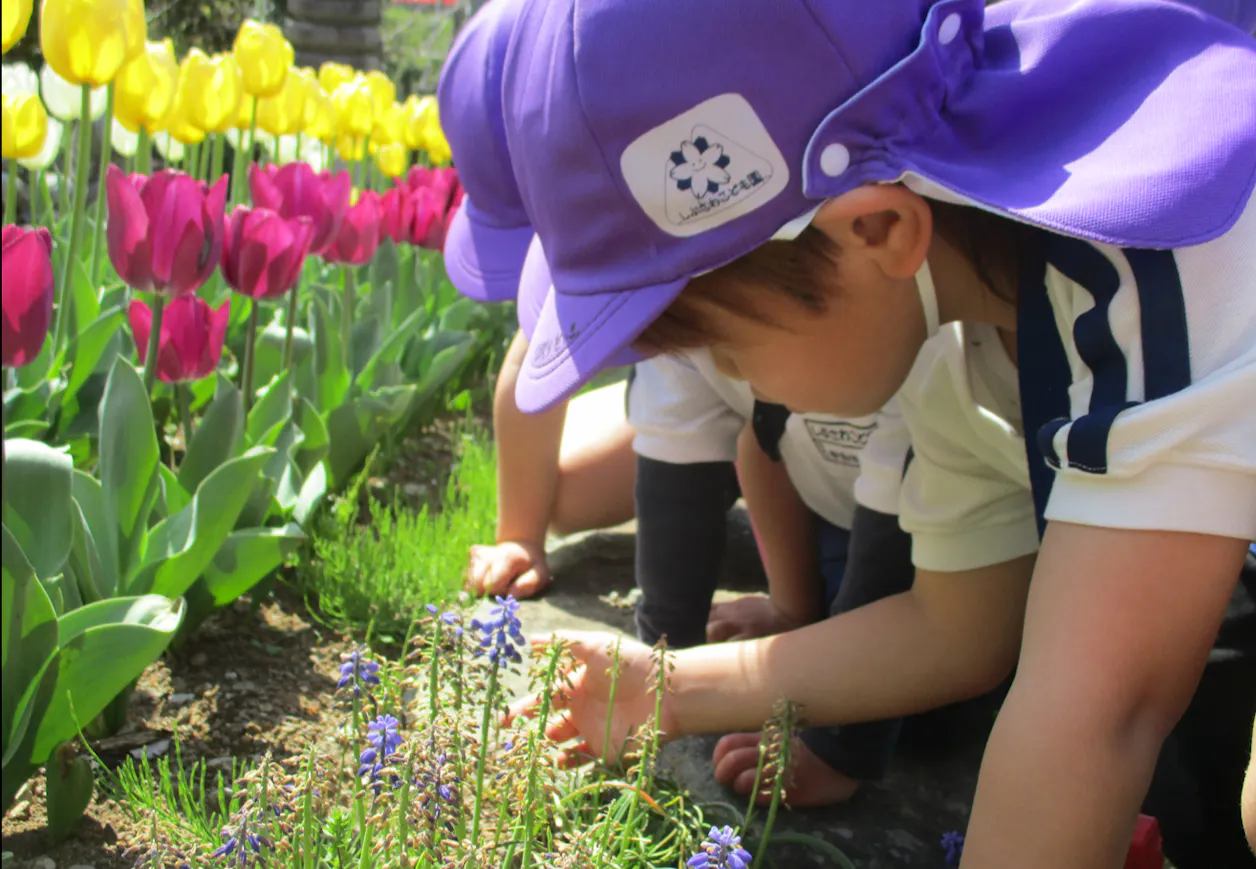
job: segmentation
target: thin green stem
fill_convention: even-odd
[[[72,273],[77,261],[81,239],[83,219],[86,208],[86,199],[90,170],[90,149],[92,137],[92,128],[90,118],[90,105],[91,87],[85,84],[81,86],[81,100],[78,153],[75,172],[80,176],[75,185],[74,204],[71,216],[70,238],[59,291],[59,304],[56,312],[53,350],[54,354],[59,351],[71,325],[70,321],[73,315],[73,299],[70,290]]]
[[[200,180],[197,170],[199,165],[200,147],[200,143],[196,143],[185,146],[185,171],[196,180]]]
[[[259,313],[259,304],[257,299],[251,299],[243,372],[241,385],[246,413],[251,408],[253,400],[254,357]]]
[[[286,332],[284,350],[284,370],[289,372],[290,382],[294,376],[292,372],[294,356],[294,336],[296,320],[298,312],[298,297],[300,285],[299,283],[288,292],[288,303],[286,315]]]
[[[208,180],[211,186],[222,175],[223,171],[224,141],[225,137],[222,133],[217,133],[213,135],[209,168],[209,176]]]
[[[147,175],[151,174],[151,158],[152,146],[147,127],[141,124],[138,133],[138,138],[136,150],[136,169],[140,174]]]
[[[347,367],[351,370],[353,366],[352,337],[352,326],[356,305],[356,277],[353,265],[342,265],[342,276],[344,280],[344,289],[342,301],[342,344]]]
[[[185,384],[179,383],[174,386],[183,433],[184,455],[185,459],[194,434],[193,423],[190,407],[190,390]]]
[[[107,169],[112,159],[112,141],[107,131],[103,138],[99,169],[90,276],[94,287],[98,283],[105,215],[105,181]],[[107,87],[107,99],[104,120],[104,131],[111,130],[114,108],[115,88],[112,82]]]
[[[791,754],[795,720],[794,707],[787,703],[780,721],[782,733],[779,755],[776,760],[775,779],[767,816],[751,869],[757,869],[763,862],[773,826],[780,804],[785,780],[791,764]],[[755,795],[752,791],[752,802]]]
[[[540,740],[545,732],[548,721],[554,684],[563,649],[560,643],[554,643],[550,649],[540,696],[541,704],[536,723],[529,733],[529,752],[528,779],[525,793],[522,816],[523,836],[524,840],[521,869],[530,869],[534,840],[533,821],[538,773],[541,765],[540,752]]]
[[[250,166],[253,159],[256,143],[257,115],[258,98],[255,95],[252,99],[252,106],[249,133],[248,142],[246,148],[246,155]]]
[[[212,180],[209,173],[212,148],[213,148],[212,134],[208,134],[206,139],[201,143],[199,161],[196,174],[198,178],[209,182]]]
[[[55,237],[55,224],[56,216],[47,180],[47,171],[40,171],[36,178],[37,195],[41,205],[41,216],[47,222],[43,223]]]
[[[480,827],[483,798],[483,782],[488,750],[488,740],[490,723],[494,708],[498,682],[498,667],[494,664],[490,669],[484,710],[481,725],[479,755],[477,764],[475,784],[475,796],[471,836],[469,841],[473,842],[477,841]]]
[[[157,369],[160,344],[160,336],[166,300],[164,296],[156,295],[152,309],[151,327],[147,345],[143,378],[146,394],[151,395]]]
[[[4,225],[14,224],[16,219],[17,178],[18,164],[16,160],[10,158],[9,162],[4,209]]]
[[[42,215],[42,202],[39,193],[39,185],[42,174],[42,170],[36,170],[28,172],[28,186],[31,218],[30,222],[32,226],[40,226]]]
[[[76,124],[73,130],[68,122],[65,127],[66,140],[63,144],[64,169],[61,175],[58,195],[59,203],[57,214],[64,215],[68,213],[70,208],[69,189],[69,179],[73,169],[73,156],[75,152],[73,144],[79,134],[79,128]]]

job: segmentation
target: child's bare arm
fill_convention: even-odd
[[[516,382],[528,348],[528,341],[520,331],[511,344],[499,375],[494,402],[494,421],[497,456],[498,502],[497,545],[472,547],[468,584],[474,591],[495,594],[513,593],[521,597],[528,596],[549,583],[544,551],[545,537],[556,495],[558,475],[558,462],[566,410],[566,402],[544,413],[529,416],[518,409],[514,395]]]
[[[962,865],[968,869],[999,867],[1102,869],[1121,865],[1136,815],[1163,742],[1191,698],[1238,577],[1246,546],[1242,541],[1196,534],[1120,530],[1054,523],[1048,529],[1034,575],[1016,681],[1003,708],[985,754]]]
[[[806,625],[820,617],[821,595],[818,580],[812,515],[800,498],[782,462],[773,462],[761,449],[752,427],[747,425],[738,440],[738,470],[742,491],[760,545],[768,580],[771,604],[784,621],[774,633]],[[712,624],[717,623],[724,606],[712,611]],[[711,636],[712,640],[727,639],[723,636]]]

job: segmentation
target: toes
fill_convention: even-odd
[[[717,742],[713,754],[713,763],[718,765],[723,757],[733,750],[749,747],[757,748],[761,735],[757,732],[743,732],[725,735]]]
[[[750,780],[745,786],[744,790],[738,789],[738,793],[749,793],[759,763],[759,753],[757,748],[743,747],[728,752],[715,766],[715,778],[718,783],[728,786],[733,785],[744,775],[749,774]]]

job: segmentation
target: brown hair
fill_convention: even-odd
[[[809,312],[823,312],[831,295],[840,290],[837,265],[842,252],[837,244],[816,228],[810,225],[794,241],[772,241],[713,271],[692,279],[673,303],[634,341],[634,346],[647,353],[669,353],[710,345],[724,338],[711,320],[711,312],[717,309],[747,318],[772,322],[760,302],[764,289],[784,295]],[[1013,302],[1021,262],[1030,245],[1035,243],[1037,231],[1007,218],[972,207],[929,200],[935,231],[971,262],[980,280],[996,295]]]

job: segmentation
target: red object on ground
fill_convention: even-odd
[[[1163,869],[1165,865],[1162,842],[1158,821],[1154,817],[1139,815],[1127,857],[1123,869]]]

